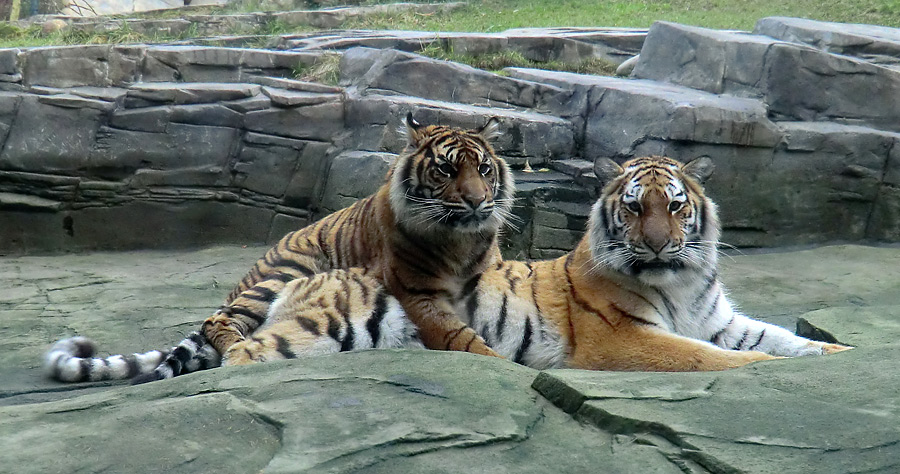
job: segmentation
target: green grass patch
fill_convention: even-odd
[[[611,75],[615,73],[616,65],[608,61],[598,58],[593,58],[575,63],[568,63],[559,61],[539,62],[527,58],[521,53],[517,51],[507,50],[494,53],[478,55],[466,55],[455,53],[451,50],[433,44],[418,53],[436,59],[451,61],[469,65],[476,68],[498,73],[504,68],[509,67],[538,68],[542,69],[598,75]]]
[[[293,75],[295,79],[309,82],[313,82],[330,85],[337,85],[339,81],[340,71],[339,73],[340,54],[324,54],[317,59],[315,63],[311,65],[299,64],[293,69]]]
[[[510,28],[575,26],[596,27],[649,27],[654,21],[662,20],[712,28],[751,30],[758,19],[769,16],[793,16],[828,21],[875,24],[889,26],[900,26],[900,0],[756,0],[751,2],[742,0],[597,1],[593,0],[485,0],[480,2],[470,2],[467,6],[448,14],[425,15],[406,12],[393,15],[380,15],[353,21],[346,26],[352,28],[395,29],[439,31],[499,32]]]

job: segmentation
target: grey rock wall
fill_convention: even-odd
[[[665,154],[684,160],[710,155],[717,167],[707,191],[720,205],[727,243],[742,246],[773,246],[835,241],[900,240],[900,169],[895,94],[900,78],[890,64],[896,30],[872,29],[876,49],[862,47],[868,30],[853,27],[842,36],[828,36],[838,25],[774,18],[760,21],[756,34],[709,30],[668,23],[655,24],[648,35],[603,29],[514,30],[500,35],[444,34],[433,41],[448,41],[475,52],[515,46],[558,56],[600,55],[599,49],[643,47],[631,80],[514,67],[496,74],[399,50],[352,46],[360,44],[406,49],[422,46],[424,32],[334,32],[282,37],[279,50],[183,45],[124,45],[0,50],[0,213],[7,224],[0,228],[0,252],[51,251],[93,248],[169,247],[271,241],[376,189],[391,159],[406,146],[398,130],[408,111],[420,121],[475,128],[494,115],[502,120],[496,150],[519,171],[518,223],[505,234],[507,256],[540,258],[565,253],[581,234],[597,186],[589,163],[600,156],[621,160],[644,154]],[[291,80],[298,69],[340,53],[340,87]]]

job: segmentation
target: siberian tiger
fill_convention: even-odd
[[[587,233],[573,252],[557,259],[530,263],[511,261],[497,263],[453,296],[455,309],[497,353],[516,362],[540,369],[559,367],[605,370],[641,370],[664,371],[719,370],[783,356],[836,353],[849,347],[808,340],[775,325],[753,320],[735,311],[717,277],[717,246],[720,232],[716,209],[699,184],[713,171],[710,159],[702,158],[685,165],[664,157],[635,158],[621,166],[609,160],[597,160],[594,173],[606,184],[591,211]],[[337,271],[291,281],[271,306],[265,326],[230,349],[224,364],[234,365],[374,347],[421,347],[414,324],[396,313],[397,303],[376,281],[354,270]],[[199,357],[189,362],[195,366],[214,366],[219,360]]]
[[[286,235],[258,261],[226,299],[225,305],[171,351],[152,351],[139,355],[93,358],[93,344],[83,337],[59,341],[45,356],[45,366],[50,376],[63,381],[76,381],[133,378],[138,382],[167,378],[207,366],[196,361],[214,360],[266,322],[270,306],[290,281],[335,269],[358,267],[393,294],[402,305],[409,320],[417,325],[419,337],[429,349],[462,350],[484,355],[499,356],[456,316],[451,297],[469,286],[480,273],[501,259],[496,236],[509,216],[515,187],[507,164],[495,154],[490,142],[499,131],[495,117],[478,130],[464,130],[443,126],[421,126],[408,113],[405,123],[410,146],[398,158],[378,192],[305,228]]]
[[[715,204],[706,196],[700,184],[712,173],[712,161],[703,157],[684,165],[663,156],[632,159],[621,166],[606,158],[595,162],[595,173],[605,185],[590,214],[587,233],[573,251],[557,259],[530,263],[515,261],[498,262],[454,295],[456,312],[502,357],[539,369],[561,367],[600,370],[680,371],[726,369],[773,358],[839,352],[850,347],[808,340],[778,326],[754,320],[735,311],[717,277],[717,250],[720,228]],[[271,308],[270,321],[281,321],[258,332],[229,356],[228,365],[297,357],[311,353],[379,347],[416,346],[415,338],[403,338],[414,330],[414,325],[391,323],[398,337],[375,339],[344,337],[370,324],[381,326],[380,311],[349,312],[340,302],[342,275],[325,275],[326,281],[313,286],[330,285],[323,303],[342,318],[322,316],[323,312],[294,305],[295,300],[304,301],[309,284],[296,280],[292,289],[282,293]],[[327,336],[321,329],[327,323]]]

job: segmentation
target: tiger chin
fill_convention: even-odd
[[[605,185],[589,217],[588,231],[573,252],[554,260],[531,262],[505,261],[482,273],[477,282],[454,296],[457,313],[498,353],[515,362],[541,369],[560,367],[602,370],[682,371],[727,369],[774,358],[840,352],[851,347],[803,339],[780,327],[745,317],[734,309],[717,277],[717,247],[720,230],[715,204],[704,194],[701,184],[712,172],[712,161],[704,157],[684,165],[662,156],[632,159],[621,166],[609,160],[597,160],[594,172]],[[369,293],[369,305],[354,309],[344,301],[347,272],[332,272],[313,283],[295,281],[292,288],[281,295],[268,317],[273,323],[229,355],[227,364],[242,364],[314,354],[377,347],[422,347],[415,335],[415,324],[387,310],[392,299],[374,282],[357,280],[352,291]],[[318,308],[296,306],[293,301],[308,301],[308,291],[321,292]]]
[[[496,237],[510,215],[514,184],[508,165],[495,152],[490,142],[499,134],[498,120],[492,117],[482,127],[471,130],[439,125],[421,125],[408,113],[403,122],[409,145],[396,159],[383,184],[375,193],[304,228],[288,234],[260,258],[227,297],[223,306],[203,323],[201,330],[191,334],[170,350],[94,358],[95,346],[86,338],[66,339],[55,344],[45,356],[45,369],[52,378],[67,382],[130,378],[137,383],[167,378],[218,364],[218,356],[253,337],[258,329],[269,325],[270,306],[293,281],[337,270],[356,268],[389,291],[402,306],[408,320],[412,321],[424,345],[433,349],[467,351],[483,355],[498,356],[473,330],[465,325],[454,311],[451,295],[471,286],[479,274],[501,259]],[[334,334],[335,323],[324,329],[326,335]]]

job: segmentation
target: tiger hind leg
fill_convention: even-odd
[[[297,277],[282,273],[260,282],[236,296],[230,303],[223,307],[203,323],[202,330],[203,334],[215,350],[222,354],[234,345],[243,341],[249,335],[266,322],[270,306],[284,288],[286,284]]]
[[[225,353],[225,365],[242,365],[266,361],[290,359],[306,356],[374,348],[424,348],[418,337],[418,330],[407,317],[400,304],[376,280],[354,271],[335,270],[308,278],[299,278],[287,284],[278,298],[271,306],[266,325],[244,340],[233,345]]]

